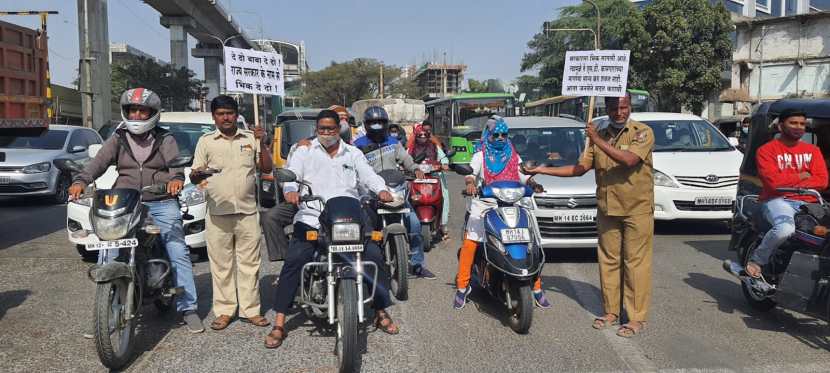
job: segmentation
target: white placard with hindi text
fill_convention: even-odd
[[[566,52],[564,71],[562,83],[562,96],[568,96],[622,97],[625,93],[627,88],[627,81],[629,66],[630,50],[592,50],[590,51],[570,51]]]
[[[280,54],[238,48],[224,47],[224,54],[226,90],[230,92],[238,92],[263,95],[284,95],[284,74],[283,61]]]

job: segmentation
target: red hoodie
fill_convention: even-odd
[[[760,178],[763,184],[763,188],[760,198],[761,202],[782,196],[788,199],[810,202],[817,202],[815,197],[808,195],[800,195],[788,193],[780,193],[775,190],[779,188],[807,188],[822,191],[828,187],[828,170],[820,150],[817,146],[800,141],[792,147],[787,146],[776,138],[757,149],[756,160]],[[812,176],[802,181],[798,175],[806,171]]]

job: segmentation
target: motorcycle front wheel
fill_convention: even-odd
[[[359,356],[358,343],[358,308],[364,305],[359,304],[356,281],[353,279],[341,279],[338,285],[337,294],[336,314],[337,318],[336,333],[336,351],[338,363],[338,371],[342,373],[350,373],[356,371]]]
[[[121,369],[132,359],[134,344],[135,318],[127,319],[132,310],[126,310],[127,304],[127,280],[119,279],[109,282],[97,284],[94,315],[94,336],[97,352],[103,365],[111,369]],[[134,307],[138,306],[134,301]]]
[[[393,238],[387,241],[387,245],[394,245],[388,251],[392,257],[388,260],[392,263],[390,264],[391,289],[396,299],[403,301],[408,300],[408,279],[409,273],[408,269],[409,259],[409,252],[410,248],[407,239],[405,235],[395,235]]]
[[[509,313],[508,320],[508,324],[513,331],[519,334],[527,334],[531,325],[532,321],[534,303],[532,295],[532,291],[530,285],[510,284],[508,289],[509,293],[508,302]]]

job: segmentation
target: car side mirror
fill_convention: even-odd
[[[189,156],[179,156],[173,159],[167,164],[168,168],[179,168],[184,167],[192,163],[193,159],[193,157]]]
[[[735,137],[728,137],[728,141],[731,146],[736,147],[739,145],[739,139]]]
[[[457,164],[452,167],[457,174],[465,176],[473,174],[473,170],[471,166],[466,164]]]
[[[297,178],[295,173],[289,169],[284,168],[280,168],[275,170],[275,177],[277,181],[281,183],[292,182],[296,182]]]
[[[103,146],[102,144],[91,144],[87,149],[87,153],[90,158],[94,158]]]
[[[86,151],[87,151],[87,147],[80,145],[76,145],[71,148],[69,152],[74,154],[75,153],[80,153]]]

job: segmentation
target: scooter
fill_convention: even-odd
[[[804,205],[794,217],[796,232],[774,252],[768,264],[762,267],[762,278],[753,278],[744,269],[771,225],[765,218],[757,195],[746,195],[737,200],[733,224],[733,233],[729,249],[737,252],[737,261],[725,260],[722,268],[740,280],[743,295],[750,306],[758,311],[768,311],[778,306],[830,320],[830,241],[827,228],[830,224],[830,207],[818,191],[798,188],[778,188],[779,192],[815,196],[819,202]]]
[[[421,234],[423,238],[424,247],[424,251],[429,251],[433,248],[437,234],[441,229],[441,220],[444,198],[439,175],[442,171],[440,160],[438,162],[420,163],[419,168],[426,176],[422,179],[414,179],[410,181],[410,186],[409,199],[421,223]],[[455,150],[449,150],[445,157],[450,158],[455,154]]]
[[[534,192],[532,188],[515,181],[499,181],[478,188],[476,197],[491,203],[493,207],[484,212],[486,242],[476,252],[472,269],[472,286],[485,290],[489,294],[504,303],[509,312],[507,323],[513,331],[519,334],[526,334],[531,326],[534,306],[532,291],[533,282],[540,273],[545,262],[545,258],[532,209],[532,203],[530,199]],[[472,168],[468,165],[456,165],[456,172],[463,175],[472,175]]]

